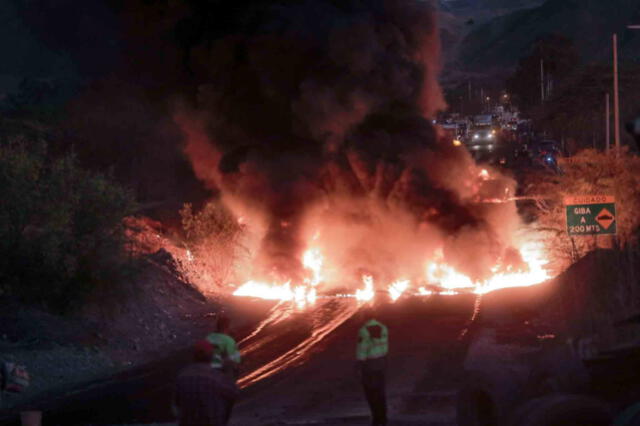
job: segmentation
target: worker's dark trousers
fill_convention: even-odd
[[[223,397],[222,400],[224,425],[226,426],[229,423],[236,400],[236,398],[227,397]],[[231,386],[236,387],[237,375],[237,370],[231,367],[227,368],[222,368],[225,375],[233,385]]]
[[[227,398],[223,398],[223,402],[222,404],[224,408],[224,425],[226,425],[229,423],[233,408],[235,404],[235,399]]]
[[[362,372],[362,382],[366,398],[370,408],[373,417],[372,426],[383,426],[387,424],[386,386],[385,370],[369,370],[365,368]]]

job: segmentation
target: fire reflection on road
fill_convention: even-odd
[[[295,321],[303,321],[310,326],[307,336],[301,341],[280,355],[246,374],[239,379],[238,384],[241,388],[245,388],[255,383],[303,362],[321,341],[346,321],[358,310],[358,306],[353,300],[343,299],[328,299],[319,301],[316,305],[303,312],[296,311],[289,303],[280,303],[273,308],[266,319],[258,325],[254,332],[240,342],[240,348],[244,357],[269,344],[273,344],[277,340],[290,340],[289,328],[277,327],[288,319]],[[294,314],[301,318],[293,318]]]

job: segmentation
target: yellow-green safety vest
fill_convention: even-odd
[[[224,363],[223,360],[225,357],[237,364],[240,364],[241,360],[240,352],[238,350],[235,340],[231,337],[222,333],[212,333],[207,336],[207,340],[215,347],[214,353],[211,364],[212,368],[222,368]]]
[[[357,360],[362,361],[380,358],[386,356],[388,352],[388,331],[386,326],[374,319],[372,319],[364,324],[359,331],[359,335],[357,347]]]

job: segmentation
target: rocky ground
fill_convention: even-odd
[[[197,289],[180,279],[168,254],[163,251],[143,258],[140,272],[127,289],[127,294],[116,304],[95,300],[81,311],[69,316],[58,316],[37,308],[24,306],[14,301],[0,300],[0,358],[26,365],[31,375],[31,386],[26,393],[18,395],[5,395],[0,409],[0,422],[13,410],[24,405],[38,407],[42,401],[63,393],[81,384],[124,371],[187,347],[212,330],[219,303],[205,298]]]
[[[243,384],[247,385],[234,411],[232,426],[293,425],[368,425],[368,411],[354,367],[355,336],[360,325],[354,300],[320,301],[315,308],[301,311],[275,303],[237,299],[226,301],[238,317],[245,318],[236,331],[244,354]],[[457,383],[460,379],[464,343],[459,338],[474,310],[474,298],[470,296],[448,298],[406,299],[388,307],[383,319],[389,327],[391,338],[388,387],[390,425],[416,425],[451,426],[455,424],[454,400]],[[82,386],[57,398],[45,415],[50,424],[159,424],[166,425],[173,424],[169,408],[169,399],[175,374],[188,360],[187,348],[123,374]],[[259,320],[272,317],[279,319],[261,324]],[[252,382],[248,378],[264,373],[258,381]],[[323,338],[317,339],[325,330],[329,332]]]

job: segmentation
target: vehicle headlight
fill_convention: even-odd
[[[479,134],[474,134],[473,138],[475,139],[479,139],[480,135],[479,137]]]
[[[495,134],[491,133],[489,135],[488,133],[488,138],[491,139],[493,139],[494,135]]]

